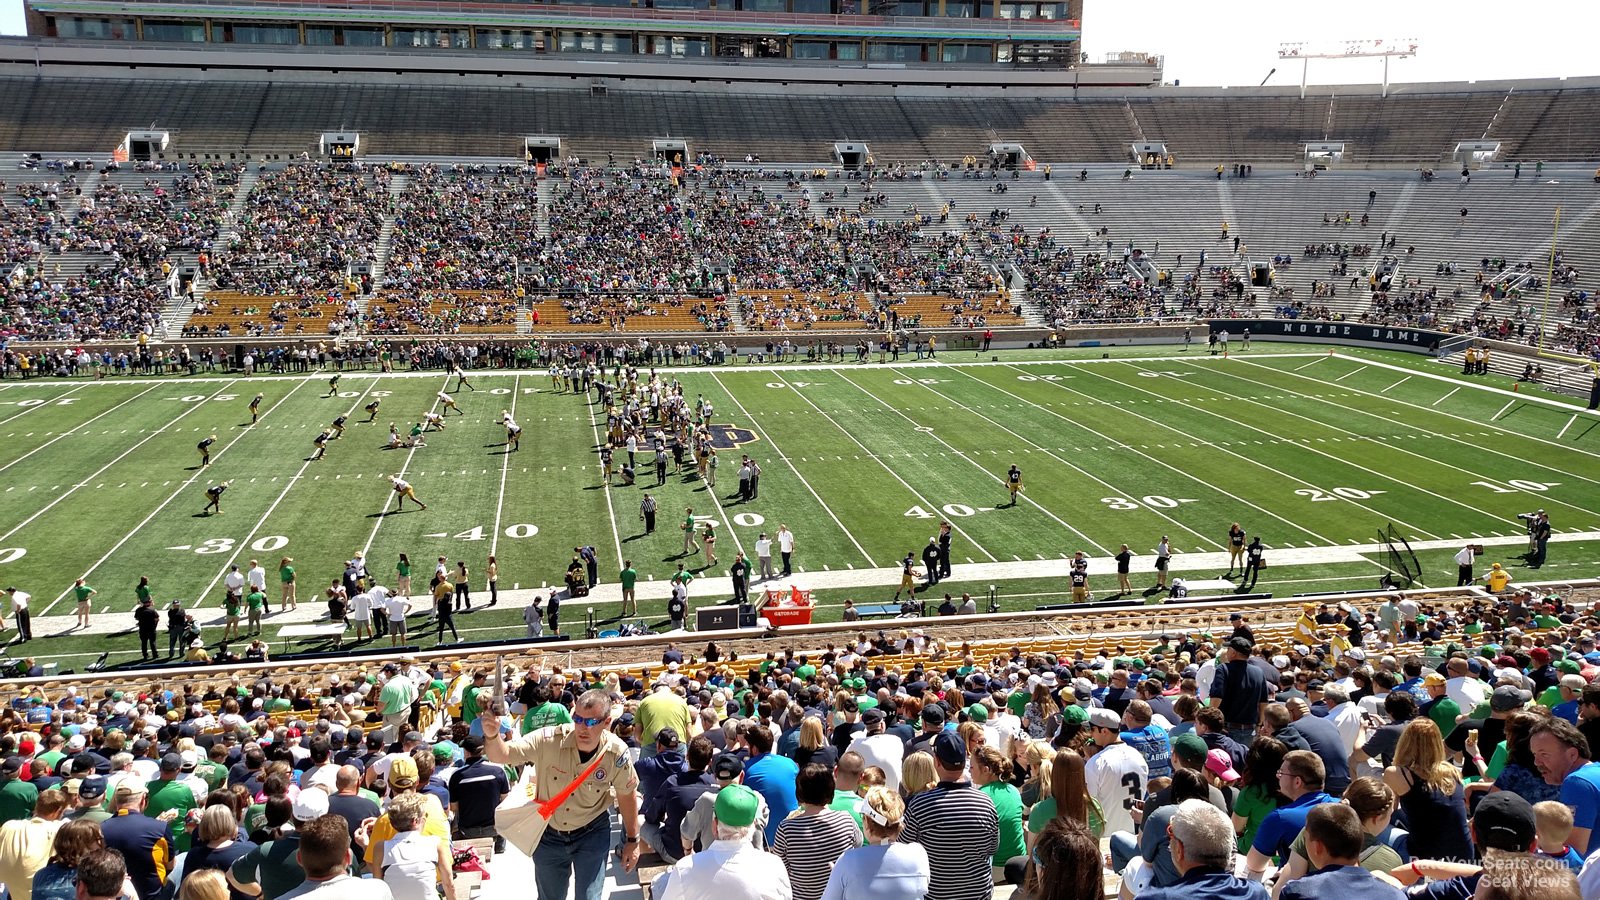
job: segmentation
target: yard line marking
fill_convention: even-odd
[[[208,470],[201,468],[154,509],[146,515],[142,521],[121,538],[103,555],[79,576],[86,579],[131,539],[142,531],[158,514],[190,485]],[[233,438],[213,455],[213,460],[220,459],[223,454],[242,438],[249,434],[251,430],[245,430]],[[40,615],[48,614],[50,609],[69,595],[71,591],[70,586],[41,611]],[[298,389],[298,385],[286,394],[263,414],[263,418],[273,411]],[[203,406],[205,401],[191,405],[191,410]],[[147,487],[151,482],[143,482],[140,487]],[[227,390],[226,386],[220,390]]]
[[[0,536],[0,545],[9,538],[74,493],[91,479],[100,475],[161,432],[157,431],[140,440],[92,473],[82,482],[76,484],[37,511],[15,527]],[[170,428],[183,418],[205,405],[205,401],[191,404],[165,427]],[[225,386],[214,393],[206,401],[226,390]]]
[[[1438,432],[1406,421],[1404,426],[1425,434],[1470,446],[1474,449],[1515,460],[1521,464],[1540,468],[1594,484],[1600,484],[1600,479],[1593,478],[1534,459],[1534,454],[1517,455],[1498,450],[1487,444],[1470,444],[1459,438],[1475,436],[1492,438],[1503,435],[1513,435],[1522,441],[1533,441],[1565,449],[1588,456],[1600,457],[1600,454],[1497,426],[1491,426],[1499,432],[1469,432],[1458,437]],[[1467,417],[1443,411],[1435,410],[1395,398],[1382,398],[1387,402],[1400,404],[1465,422],[1475,426],[1483,426],[1483,422]],[[1313,381],[1317,379],[1238,358],[1237,363],[1254,366],[1276,373]],[[1392,423],[1392,419],[1352,407],[1340,407],[1357,412]],[[1498,392],[1504,394],[1510,393],[1499,389],[1469,385],[1477,390]],[[1546,402],[1570,411],[1574,408],[1570,405]],[[1370,396],[1378,396],[1365,391],[1359,391]],[[1424,377],[1436,377],[1421,372]],[[1537,398],[1523,398],[1530,401]]]
[[[1044,448],[1038,448],[1044,453],[1103,486],[1107,489],[1121,495],[1126,494],[1123,490]],[[1213,544],[1219,549],[1223,549],[1223,545],[1206,537],[1205,535],[1152,507],[1150,511],[1154,512],[1160,517],[1203,540]],[[1020,440],[1025,440],[1023,436],[993,420],[980,414],[982,418],[1001,430],[1013,435]],[[1025,403],[1031,402],[998,386],[991,386],[994,390]],[[1109,550],[1081,533],[1074,530],[1104,553],[1110,554]],[[920,385],[928,390],[933,391],[946,399],[953,399],[939,392],[932,385]],[[988,386],[988,382],[974,378],[979,384]],[[1052,412],[1041,408],[1044,412]]]
[[[1316,364],[1328,358],[1325,356],[1319,356],[1314,359],[1296,368],[1296,371],[1303,369]]]
[[[490,556],[497,555],[497,547],[500,530],[507,475],[509,470],[510,450],[508,438],[508,445],[502,453],[502,469],[496,505],[494,523],[494,529],[491,539]],[[514,377],[509,414],[512,420],[515,421],[515,413],[518,396],[520,395],[520,373]]]
[[[607,477],[603,490],[607,504],[608,516],[613,534],[617,569],[620,573],[624,557],[621,546],[620,534],[615,515],[611,486]],[[594,455],[594,466],[600,467],[601,475],[606,475],[598,457],[598,449],[606,443],[599,430],[597,418],[591,408],[589,414],[593,443],[590,453]],[[598,401],[590,401],[591,407]]]
[[[1557,440],[1559,440],[1575,422],[1578,417],[1575,413],[1562,428],[1557,436]]]
[[[1110,554],[1109,550],[1031,498],[1021,493],[1013,496],[1020,496],[1032,506],[1071,532],[1098,549],[1103,553]],[[942,438],[935,432],[924,432],[952,451],[962,456],[986,474],[995,482],[1003,486],[1006,484],[1005,479],[964,454],[960,454],[956,449]],[[838,373],[842,379],[856,387],[869,397],[888,408],[893,409],[888,403],[867,390],[844,373]],[[915,427],[917,425],[916,421],[898,411],[894,410]],[[991,422],[995,421],[979,413],[974,413]],[[992,455],[997,452],[991,450]]]
[[[1386,393],[1396,387],[1410,380],[1411,376],[1408,375],[1388,387],[1384,388],[1378,393]]]
[[[382,524],[386,519],[387,515],[380,515],[377,519],[371,532],[362,549],[363,556],[369,553]],[[398,475],[403,479],[415,454],[416,447],[414,442],[413,446],[409,449],[405,460]],[[428,412],[432,413],[438,406],[440,402],[437,395],[442,393],[448,386],[450,375],[447,371],[444,378],[444,382],[431,405]],[[386,512],[388,495],[392,493],[392,489],[386,489],[385,499],[382,511]],[[377,384],[375,380],[362,394],[362,397]],[[429,373],[434,377],[438,377],[437,373]],[[361,398],[357,397],[358,405]],[[353,411],[356,406],[351,406]],[[287,493],[287,486],[284,493]]]
[[[1362,367],[1355,369],[1348,373],[1333,380],[1336,382],[1341,382],[1345,379],[1364,370],[1367,367],[1363,366]]]
[[[782,374],[774,375],[822,416],[866,453],[872,453],[853,433],[846,429],[802,391],[793,388]],[[881,459],[877,459],[881,467],[887,472],[925,506],[938,507],[922,495]],[[959,533],[992,561],[999,560],[961,527],[952,522],[952,529]]]
[[[1460,387],[1456,387],[1430,405],[1436,407],[1445,400],[1452,396],[1460,390]]]
[[[788,457],[783,456],[784,461],[788,464],[797,479],[809,492],[861,554],[869,566],[873,565],[872,558],[859,541],[837,516],[829,505],[824,501],[805,477],[801,474]],[[760,428],[739,399],[722,381],[718,373],[712,372],[713,379],[732,400],[735,405],[751,424],[751,429],[761,435],[772,448],[774,453],[782,454],[767,432]]]
[[[1514,400],[1510,400],[1488,421],[1492,422],[1495,421],[1517,402]]]
[[[283,489],[237,546],[226,562],[219,566],[217,574],[207,586],[194,600],[190,608],[199,608],[226,574],[231,566],[249,549],[249,544],[259,533],[272,513],[303,476],[313,460],[309,458],[303,462],[296,475],[288,479]],[[373,381],[357,397],[351,407],[346,411],[345,416],[352,416],[367,394],[376,386],[377,382]]]
[[[34,405],[25,408],[19,413],[0,420],[0,426],[15,420],[29,413],[42,408],[56,405],[56,401],[63,399],[75,393],[87,385],[79,384],[69,391]]]
[[[1404,448],[1395,443],[1385,441],[1380,445],[1387,449],[1425,460],[1437,466],[1455,470],[1476,479],[1499,481],[1505,480],[1490,477],[1479,472]],[[1463,445],[1478,451],[1496,454],[1523,462],[1523,458],[1492,449],[1487,446],[1480,447],[1460,440],[1448,434],[1432,432],[1407,422],[1406,426],[1421,434]],[[1391,421],[1382,415],[1333,403],[1310,395],[1300,394],[1304,399],[1312,399],[1335,406],[1342,410],[1360,413],[1386,422]],[[1566,507],[1582,513],[1588,513],[1589,509],[1553,496],[1539,495],[1546,504]],[[1481,514],[1486,513],[1481,508],[1440,495],[1414,485],[1407,485]],[[1330,427],[1338,428],[1315,419],[1284,410],[1273,409],[1280,412]],[[1366,440],[1376,443],[1384,440],[1384,436],[1369,436],[1363,437],[1352,433],[1351,440]],[[1515,526],[1519,523],[1511,519],[1495,516],[1499,520]]]
[[[1345,460],[1314,448],[1305,447],[1312,452],[1346,464],[1374,476],[1411,490],[1415,490],[1481,515],[1488,515],[1500,521],[1512,524],[1517,522],[1487,512],[1478,506],[1460,501],[1448,496],[1385,474],[1357,463]],[[1237,398],[1245,402],[1310,423],[1315,426],[1329,428],[1343,433],[1353,440],[1359,440],[1361,436],[1333,424],[1280,407],[1271,406],[1246,398]],[[1393,443],[1384,443],[1385,447],[1393,451],[1426,460],[1438,466],[1453,469],[1474,477],[1484,477],[1477,473],[1405,448]],[[1322,403],[1330,402],[1309,396],[1304,399],[1312,399]]]
[[[1114,362],[1145,362],[1161,364],[1174,361],[1171,356],[1136,356],[1106,359],[1092,358],[1067,360],[1055,359],[1026,359],[997,362],[980,362],[902,361],[895,364],[907,368],[941,369],[951,367],[1003,368],[1007,367],[1053,365],[1065,362],[1075,365]],[[29,380],[27,386],[44,386],[90,388],[105,385],[146,384],[178,385],[229,382],[238,379],[220,376],[119,377],[109,380],[83,382],[58,378]],[[870,370],[871,366],[852,362],[823,364],[807,363],[737,367],[727,371],[757,373],[772,372],[863,371]],[[431,369],[399,372],[346,368],[345,373],[357,377],[397,380],[438,378],[440,371]],[[306,380],[327,381],[329,369],[320,369],[307,374],[275,375],[256,379],[278,383]],[[1326,351],[1288,351],[1273,353],[1251,353],[1253,359],[1303,359],[1327,356]],[[706,373],[706,367],[698,365],[657,366],[656,372]],[[494,370],[497,376],[517,372],[534,376],[547,376],[547,369],[531,368]]]
[[[154,385],[143,391],[123,401],[88,420],[74,427],[67,430],[36,448],[3,465],[0,465],[0,473],[58,441],[129,403],[141,398],[155,389]]]
[[[1095,432],[1099,436],[1126,448],[1148,460],[1198,483],[1205,487],[1281,522],[1300,532],[1313,536],[1326,543],[1333,543],[1333,541],[1278,514],[1225,490],[1218,486],[1190,472],[1138,450],[1103,433]],[[1090,399],[1091,405],[1102,402],[1090,395],[1071,387],[1059,381],[1042,382]],[[1157,420],[1135,413],[1128,413],[1133,417],[1181,434],[1181,430],[1165,424]],[[1037,408],[1091,431],[1082,423],[1042,407]],[[991,384],[965,372],[960,373],[987,385]],[[1012,394],[1025,402],[1037,406],[1019,395]],[[1213,442],[1203,442],[1207,445],[1222,448]],[[1240,455],[1224,449],[1222,452],[1237,456]],[[1112,408],[1111,404],[1101,404]],[[1184,433],[1185,438],[1192,436]]]

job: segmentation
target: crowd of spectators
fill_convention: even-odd
[[[232,676],[105,690],[26,691],[0,714],[0,875],[14,896],[53,900],[99,866],[98,848],[115,849],[133,893],[150,900],[215,870],[238,891],[272,900],[333,883],[316,897],[452,896],[451,840],[500,840],[493,809],[521,783],[562,786],[565,779],[527,774],[528,734],[595,736],[619,753],[610,782],[629,795],[620,828],[658,854],[653,896],[743,898],[981,898],[1009,880],[1030,900],[1101,900],[1108,882],[1125,898],[1268,898],[1338,898],[1465,897],[1571,900],[1600,893],[1600,770],[1590,746],[1600,735],[1600,622],[1582,602],[1512,590],[1493,598],[1449,600],[1402,595],[1304,607],[1292,625],[1230,617],[1197,629],[1068,653],[1000,645],[945,644],[917,630],[863,634],[809,653],[785,647],[742,660],[710,644],[698,655],[671,644],[645,668],[575,671],[539,657],[517,659],[501,671],[407,657],[323,676]],[[605,868],[578,866],[580,897]],[[550,856],[534,855],[541,886]]]
[[[539,233],[539,216],[536,175],[530,166],[455,165],[447,167],[425,164],[408,168],[408,181],[396,205],[393,236],[380,287],[386,291],[414,292],[439,289],[514,290],[517,261],[538,258],[543,248]]]
[[[463,328],[516,332],[518,306],[515,301],[497,294],[425,290],[414,296],[386,292],[374,298],[369,305],[362,329],[370,335],[421,334],[453,335],[461,333]]]
[[[205,251],[214,242],[239,183],[240,166],[219,164],[188,164],[167,179],[150,172],[142,179],[127,179],[111,169],[97,174],[62,172],[60,179],[22,181],[11,187],[0,181],[0,260],[8,270],[0,287],[0,336],[70,341],[159,336],[163,326],[161,314],[170,297],[169,280],[180,253]],[[86,258],[69,273],[58,259],[65,253]]]
[[[391,167],[358,164],[296,164],[260,173],[235,226],[235,236],[223,252],[213,255],[207,274],[213,287],[258,296],[325,293],[345,288],[350,266],[374,263],[379,236],[394,207],[389,185],[394,173]]]

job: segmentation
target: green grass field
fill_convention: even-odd
[[[961,565],[1111,556],[1126,541],[1137,555],[1135,585],[1150,584],[1151,551],[1164,533],[1183,554],[1221,552],[1229,523],[1238,521],[1272,548],[1262,586],[1277,593],[1372,588],[1384,570],[1378,556],[1336,550],[1370,543],[1387,523],[1420,545],[1425,583],[1454,585],[1453,553],[1467,539],[1506,537],[1483,561],[1518,557],[1519,513],[1546,507],[1559,535],[1546,570],[1518,578],[1570,579],[1593,574],[1600,552],[1600,419],[1554,394],[1512,394],[1505,378],[1469,378],[1417,356],[1262,343],[1227,360],[1162,348],[1071,351],[1049,360],[1035,354],[945,354],[937,364],[749,367],[676,371],[687,394],[711,400],[728,438],[718,490],[676,475],[655,492],[653,473],[639,480],[661,500],[658,532],[644,537],[637,511],[642,488],[604,488],[593,451],[598,435],[587,398],[555,392],[544,373],[476,374],[445,429],[417,450],[385,450],[388,422],[413,423],[448,383],[443,374],[347,372],[331,397],[325,376],[6,383],[0,386],[0,580],[34,593],[33,616],[71,616],[71,581],[81,574],[97,589],[96,616],[130,626],[136,580],[148,574],[160,600],[190,600],[215,613],[228,564],[260,559],[273,576],[280,556],[295,558],[302,602],[314,600],[354,551],[365,550],[371,570],[388,579],[398,553],[408,552],[424,585],[435,556],[465,560],[477,574],[491,552],[499,557],[501,590],[559,584],[574,544],[595,544],[606,581],[624,556],[657,581],[675,570],[683,508],[718,519],[720,575],[738,549],[752,554],[756,535],[786,522],[799,538],[795,561],[806,572],[883,569],[926,544],[942,517],[955,524],[955,578],[938,589],[987,591],[995,568],[961,571]],[[40,628],[25,652],[74,664],[78,655],[137,647],[131,635],[56,635],[62,628]],[[1067,600],[1059,580],[1012,575],[997,582],[1010,610]],[[308,461],[315,435],[341,413],[361,423],[371,399],[383,401],[376,424],[352,424],[321,461]],[[819,591],[822,619],[835,618],[842,599],[887,600],[895,579],[876,578],[858,588]],[[521,633],[516,610],[490,610],[461,621],[473,639]],[[762,460],[761,497],[747,505],[731,501],[739,452]],[[395,513],[387,475],[401,472],[429,508]],[[505,408],[525,427],[520,452],[507,453],[498,419]],[[201,516],[206,486],[229,478],[223,516]],[[1020,504],[1007,507],[1002,474],[1016,462],[1027,482]],[[195,443],[215,433],[212,466],[201,471]],[[258,390],[265,395],[260,423],[252,427],[246,405]]]

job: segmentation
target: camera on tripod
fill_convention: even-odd
[[[1538,513],[1534,512],[1535,513],[1528,513],[1516,514],[1516,518],[1526,521],[1531,522],[1538,518]]]

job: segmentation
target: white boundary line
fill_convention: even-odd
[[[111,460],[56,497],[22,522],[0,536],[0,545],[5,541],[93,480],[102,473],[157,436],[165,433],[185,417],[225,390],[225,386],[202,401],[188,404],[188,408],[162,428],[154,430],[148,435],[135,443]]]
[[[1234,494],[1196,475],[1143,452],[1125,441],[1118,440],[1099,432],[1094,432],[1106,440],[1116,443],[1147,459],[1188,478],[1205,487],[1281,522],[1302,533],[1314,537],[1326,544],[1333,545],[1337,542],[1285,517]],[[1131,410],[1105,403],[1098,398],[1070,387],[1059,381],[1048,381],[1043,383],[1065,390],[1123,414],[1145,421],[1193,441],[1196,436],[1185,432],[1178,428],[1140,414]],[[1073,421],[1062,415],[1032,402],[1018,394],[1011,394],[1021,400],[1067,421]],[[1205,446],[1231,453],[1224,448],[1216,447],[1211,441],[1198,441]],[[968,375],[984,384],[989,383]]]
[[[165,378],[136,378],[83,382],[65,380],[31,381],[22,386],[71,386],[83,388],[105,385],[136,384],[185,384],[243,380],[255,383],[259,382],[303,380],[327,380],[327,369],[315,373],[296,375],[261,375],[231,378],[224,376],[173,376]],[[724,373],[855,370],[866,371],[887,367],[888,363],[803,363],[759,366],[742,362],[718,367],[696,366],[659,366],[654,369],[659,373],[706,374],[713,371]],[[1100,364],[1116,362],[1171,362],[1172,356],[1131,356],[1103,358],[1096,357],[953,362],[931,361],[904,361],[894,364],[906,368],[996,367],[1069,364]],[[440,370],[389,372],[345,369],[341,374],[388,379],[438,378]],[[519,369],[474,370],[473,374],[479,376],[500,376],[519,373],[532,377],[548,375],[548,368],[531,367]],[[1252,353],[1253,358],[1263,359],[1324,357],[1325,352],[1306,352]]]
[[[387,517],[387,501],[393,492],[392,489],[386,489],[382,506],[379,511],[386,514],[379,515],[375,523],[371,532],[362,548],[363,557],[369,553],[378,533]],[[413,446],[408,449],[407,455],[398,475],[403,478],[408,470],[417,448],[413,442]],[[452,377],[452,373],[446,371],[443,384],[439,392],[441,394],[448,385],[449,378]],[[429,408],[428,412],[433,412],[440,402],[437,395]],[[375,379],[373,383],[362,394],[363,398],[366,393],[374,388],[379,382]],[[430,373],[437,379],[438,373]],[[357,406],[361,398],[358,397]],[[352,406],[352,411],[355,407],[356,406]]]
[[[605,445],[593,407],[598,404],[598,400],[590,398],[586,393],[583,398],[589,405],[588,415],[591,421],[592,444],[587,453],[593,460],[593,465],[600,469],[600,475],[608,512],[608,518],[613,533],[614,549],[616,556],[615,564],[618,572],[623,568],[622,563],[625,558],[621,547],[620,530],[616,519],[612,491],[612,487],[598,456],[599,449]]]
[[[1403,482],[1356,463],[1352,463],[1302,443],[1296,443],[1296,447],[1324,457],[1337,463],[1357,469],[1402,487],[1411,487]],[[1441,536],[1367,506],[1353,499],[1334,494],[1347,503],[1374,515],[1389,519],[1411,530],[1412,535],[1436,539]],[[1196,411],[1277,440],[1280,435],[1228,417],[1200,406],[1194,406]],[[1170,399],[1159,393],[1142,388],[1137,385],[1097,373],[1090,374],[1129,389],[1155,397]],[[1255,460],[1257,465],[1299,482],[1308,488],[1317,488],[1313,483]],[[1130,366],[1135,372],[1144,371],[1135,366]],[[1226,395],[1218,391],[1219,398],[1226,399]]]
[[[312,462],[308,457],[294,476],[290,477],[276,499],[269,506],[245,537],[239,541],[229,559],[219,567],[217,574],[207,586],[192,602],[189,608],[196,609],[204,605],[205,598],[213,591],[217,583],[223,579],[229,567],[236,563],[264,525],[268,518],[290,491],[303,477]],[[363,398],[379,383],[374,381],[361,392],[345,415],[350,417],[359,406]]]
[[[1478,479],[1508,484],[1505,480],[1446,462],[1407,449],[1397,443],[1382,442],[1366,436],[1362,436],[1314,418],[1268,407],[1277,411],[1343,432],[1353,440],[1359,439],[1391,452],[1397,452],[1422,459],[1441,467],[1452,469]],[[1433,438],[1463,445],[1473,450],[1505,457],[1524,463],[1522,458],[1486,447],[1481,447],[1446,434],[1439,433],[1408,423],[1399,423],[1404,427]],[[1345,412],[1358,413],[1388,423],[1395,421],[1376,413],[1343,405],[1286,387],[1278,387],[1298,397],[1333,406]],[[1594,511],[1586,507],[1543,494],[1533,494],[1547,504],[1564,506],[1590,516]],[[1482,514],[1491,515],[1475,505],[1460,502],[1412,485],[1417,489]],[[1516,520],[1492,516],[1518,529],[1523,529],[1523,523]],[[1258,401],[1249,400],[1260,405]]]
[[[1425,456],[1405,448],[1396,443],[1387,443],[1365,435],[1361,435],[1325,421],[1269,405],[1248,397],[1241,397],[1237,399],[1265,409],[1341,433],[1351,440],[1369,443],[1373,446],[1415,457],[1477,478],[1494,480],[1490,476]],[[1291,439],[1291,445],[1312,451],[1335,460],[1343,461],[1364,471],[1409,489],[1416,490],[1481,515],[1485,515],[1520,529],[1523,523],[1489,513],[1476,505],[1463,502],[1428,489],[1375,471],[1308,446],[1303,439]],[[1340,409],[1372,416],[1386,422],[1390,420],[1363,410],[1355,409],[1285,388],[1298,397],[1335,406]]]
[[[1020,496],[1032,506],[1063,527],[1091,545],[1103,554],[1110,555],[1110,550],[1097,542],[1022,492],[1016,495]],[[955,456],[972,464],[1002,487],[1006,487],[1006,479],[985,467],[968,452],[960,451],[939,436],[935,429],[924,432],[949,449]],[[842,373],[839,373],[843,379],[884,407],[904,419],[915,427],[919,427],[916,421],[894,406]]]
[[[510,448],[508,439],[506,448],[502,453],[502,469],[498,494],[496,503],[493,533],[491,537],[490,555],[497,556],[498,539],[500,535],[505,489],[510,459]],[[516,406],[520,390],[520,381],[521,375],[517,374],[514,378],[510,407],[508,411],[514,422],[516,418]]]
[[[1167,464],[1123,442],[1060,414],[998,385],[987,382],[962,372],[963,376],[970,378],[978,384],[1018,400],[1097,436],[1103,440],[1121,446],[1142,457],[1204,484],[1205,482],[1188,473]],[[1223,544],[1208,537],[1203,533],[1181,522],[1159,509],[1141,504],[1141,508],[1153,513],[1177,527],[1220,549],[1226,549]],[[1120,495],[1125,495],[1127,492],[1092,474],[1073,463],[1042,447],[1036,448]],[[1243,501],[1225,492],[1221,492],[1233,499]]]
[[[72,427],[30,451],[0,466],[0,473],[62,439],[72,435],[81,429],[127,404],[139,399],[157,388],[152,386],[143,391],[128,398],[87,420]]]
[[[1464,422],[1482,428],[1490,428],[1525,441],[1533,441],[1590,456],[1600,455],[1545,439],[1519,433],[1488,422],[1439,410],[1435,410],[1407,401],[1389,397],[1381,397],[1387,402],[1399,404]],[[1534,459],[1531,453],[1520,455],[1509,454],[1486,445],[1466,444],[1480,450],[1514,459],[1529,465],[1594,484],[1600,484],[1600,479],[1593,478]],[[1300,376],[1290,371],[1252,363],[1246,360],[1237,360],[1246,364],[1253,365],[1271,372],[1316,381],[1308,376]],[[1408,427],[1457,443],[1467,443],[1459,439],[1435,432],[1416,424],[1406,423]],[[1367,391],[1348,387],[1344,389],[1371,396],[1376,396]],[[1569,412],[1576,407],[1555,404]],[[1479,390],[1498,390],[1486,387]],[[1476,385],[1465,385],[1476,389]]]
[[[28,407],[17,413],[4,419],[0,419],[0,425],[4,425],[36,410],[54,405],[58,401],[70,396],[87,385],[79,384],[71,390]],[[65,386],[66,382],[57,382],[56,386]]]
[[[1454,388],[1443,396],[1430,405],[1436,407],[1443,402],[1461,390],[1459,386]]]
[[[140,533],[159,513],[182,494],[208,471],[204,468],[199,468],[164,500],[148,513],[141,522],[115,543],[106,553],[80,576],[86,579],[117,552],[123,546],[136,535]],[[242,439],[254,431],[253,426],[237,434],[213,456],[213,461],[218,459]],[[302,381],[276,401],[262,415],[262,419],[275,411],[306,382]],[[69,595],[70,587],[60,594],[41,614],[47,613],[49,609]]]
[[[713,379],[739,409],[741,413],[751,424],[751,430],[759,433],[778,456],[787,464],[798,480],[806,489],[861,554],[868,566],[876,565],[869,554],[849,529],[845,526],[832,509],[798,470],[791,459],[782,453],[768,433],[758,425],[753,417],[734,393],[722,381],[719,373],[713,373]]]
[[[801,391],[793,387],[781,374],[775,375],[792,391],[820,414],[842,434],[848,438],[876,461],[887,472],[925,506],[937,507],[884,462],[880,455],[872,453],[856,436],[842,426],[831,416]],[[958,525],[952,522],[952,529],[960,534],[975,548],[994,562],[1000,560]]]
[[[1521,400],[1528,403],[1541,405],[1584,416],[1600,417],[1600,412],[1591,411],[1577,404],[1564,402],[1487,385],[1473,384],[1469,383],[1464,385],[1451,376],[1382,362],[1362,357],[1346,355],[1335,351],[1335,355],[1339,358],[1369,366],[1379,367],[1393,371],[1442,382],[1456,386],[1465,386],[1481,392],[1496,394],[1514,400]],[[1268,358],[1264,354],[1261,358]]]

